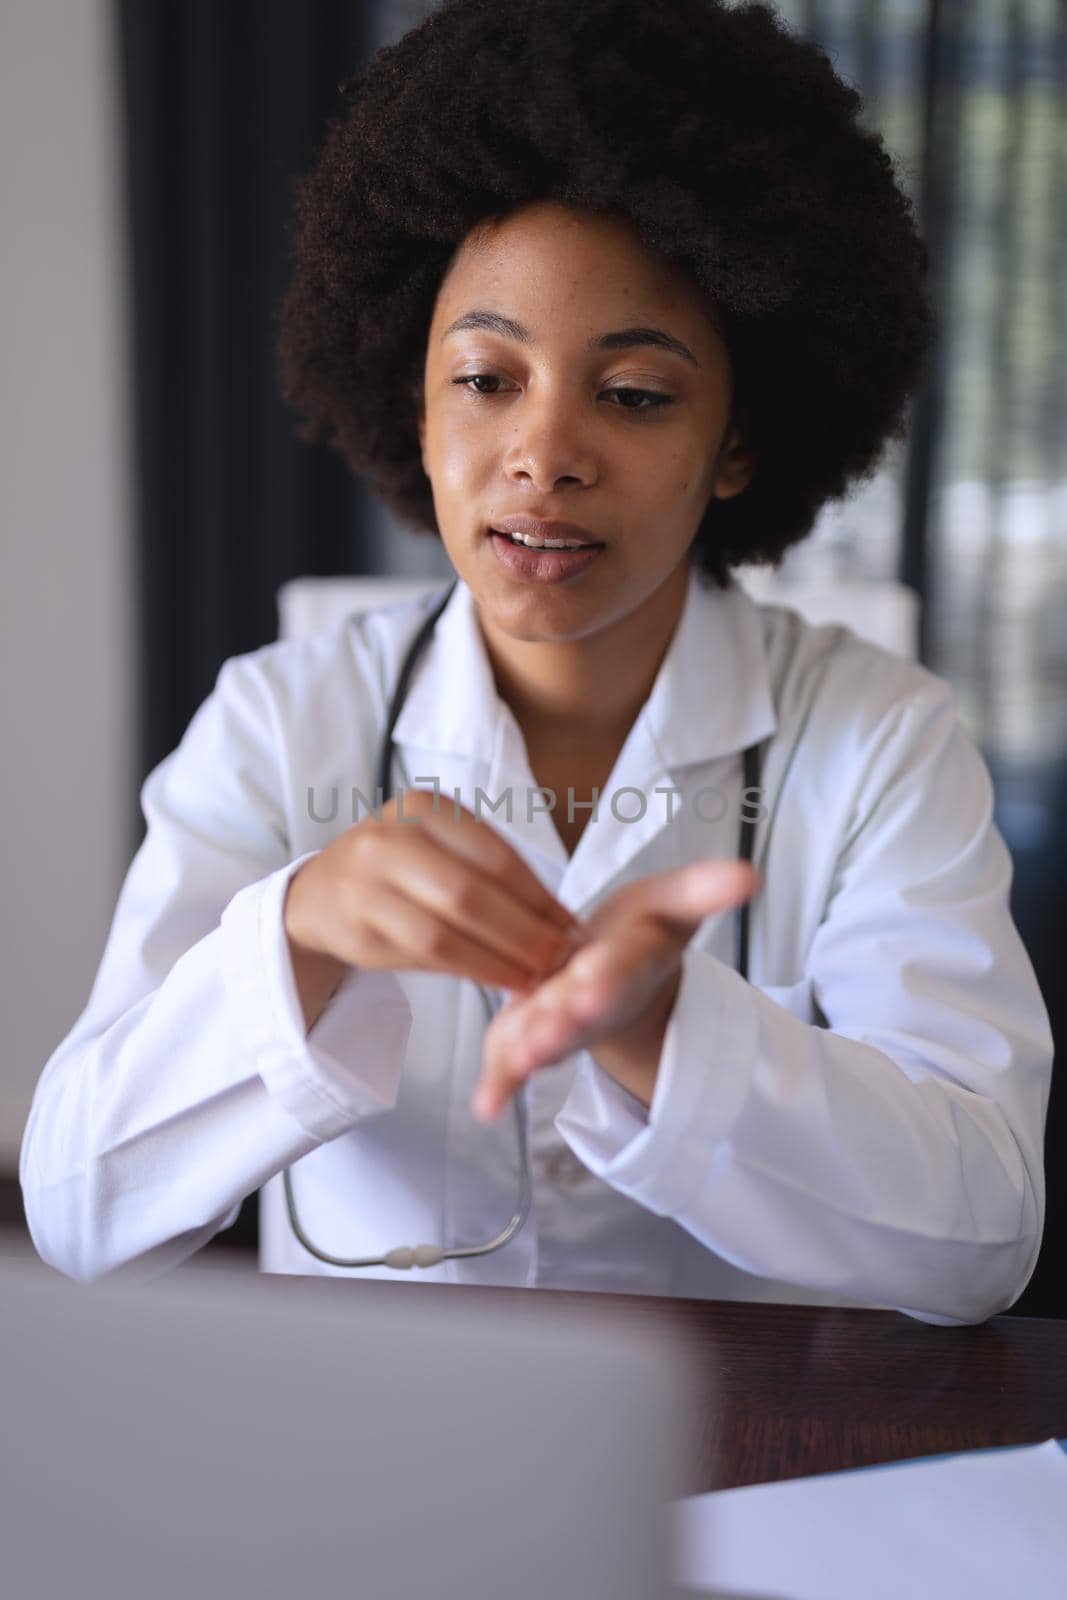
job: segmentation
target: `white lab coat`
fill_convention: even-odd
[[[959,724],[948,684],[837,626],[811,627],[789,609],[709,587],[694,573],[670,650],[572,858],[539,804],[518,723],[496,692],[469,590],[459,583],[416,672],[395,730],[394,784],[454,791],[471,811],[512,791],[512,815],[481,809],[557,898],[579,916],[626,881],[737,851],[744,746],[773,734],[761,777],[766,808],[754,853],[766,885],[752,906],[749,983],[734,971],[734,914],[707,918],[690,944],[649,1111],[579,1051],[528,1082],[533,1209],[526,1227],[502,1250],[412,1275],[451,1282],[893,1307],[932,1321],[979,1321],[1013,1303],[1033,1271],[1044,1218],[1042,1139],[1053,1051],[1047,1012],[1009,911],[1010,857],[994,824],[988,769]],[[437,974],[350,971],[306,1038],[282,925],[283,892],[294,868],[366,813],[373,791],[380,732],[401,661],[432,595],[227,660],[177,748],[142,785],[147,835],[129,869],[88,1007],[46,1065],[35,1094],[19,1164],[30,1233],[43,1258],[70,1276],[154,1275],[181,1261],[235,1219],[242,1197],[261,1188],[261,1268],[273,1272],[345,1275],[306,1252],[287,1226],[280,1173],[290,1163],[301,1222],[319,1249],[349,1258],[416,1243],[482,1244],[499,1233],[516,1207],[517,1153],[513,1114],[481,1126],[467,1109],[480,1066],[485,1010],[474,986]],[[379,1267],[361,1275],[408,1280]]]

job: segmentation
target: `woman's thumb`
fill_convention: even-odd
[[[695,926],[706,917],[737,906],[758,892],[762,885],[762,875],[750,864],[740,860],[723,859],[702,861],[661,876],[650,885],[650,900],[643,909],[649,914]]]

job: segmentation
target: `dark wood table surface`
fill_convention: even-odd
[[[188,1263],[189,1268],[252,1278],[265,1291],[322,1296],[433,1298],[461,1297],[465,1306],[521,1308],[523,1318],[557,1320],[592,1310],[620,1325],[659,1334],[678,1348],[692,1393],[690,1494],[961,1450],[1067,1438],[1067,1321],[1004,1315],[978,1326],[938,1328],[892,1312],[545,1290],[497,1289],[400,1281],[305,1277],[285,1279],[258,1274],[254,1259],[237,1252],[202,1252]],[[33,1255],[27,1240],[0,1229],[0,1254]]]
[[[303,1278],[308,1293],[365,1296],[455,1296],[484,1305],[488,1319],[496,1305],[521,1305],[529,1317],[562,1315],[568,1306],[606,1311],[623,1326],[660,1330],[684,1349],[692,1372],[694,1493],[980,1447],[1033,1443],[1067,1436],[1067,1322],[1005,1315],[978,1326],[943,1328],[890,1312],[576,1292]]]

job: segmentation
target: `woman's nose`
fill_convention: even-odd
[[[557,393],[538,397],[524,396],[520,406],[511,416],[513,431],[506,453],[505,466],[509,474],[526,474],[540,486],[548,490],[562,478],[591,482],[596,476],[596,461],[576,397]]]

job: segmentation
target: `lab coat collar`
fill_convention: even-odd
[[[737,585],[723,592],[691,569],[683,611],[646,703],[632,727],[604,789],[600,812],[584,830],[572,857],[567,854],[549,811],[520,809],[506,824],[506,835],[517,849],[552,879],[561,902],[578,913],[604,894],[633,858],[668,822],[671,812],[659,789],[678,786],[686,769],[736,753],[772,734],[777,727],[758,605]],[[462,788],[484,780],[492,797],[512,786],[522,796],[536,787],[521,731],[511,709],[498,696],[471,592],[460,581],[440,617],[394,729],[395,745],[447,753],[454,772],[456,757],[482,769],[468,774]],[[627,787],[649,799],[641,816],[614,816],[609,797]]]
[[[677,770],[738,751],[774,733],[776,720],[758,604],[737,584],[721,591],[691,568],[683,611],[649,696],[635,725],[654,746],[663,769]],[[509,707],[499,697],[470,589],[460,580],[436,624],[434,636],[413,676],[393,733],[396,745],[451,752],[492,767],[513,765],[506,752],[525,754],[522,738]]]
[[[664,767],[676,771],[740,751],[774,733],[777,723],[758,605],[738,583],[723,591],[691,568],[686,600],[675,632],[639,721],[644,720]]]

